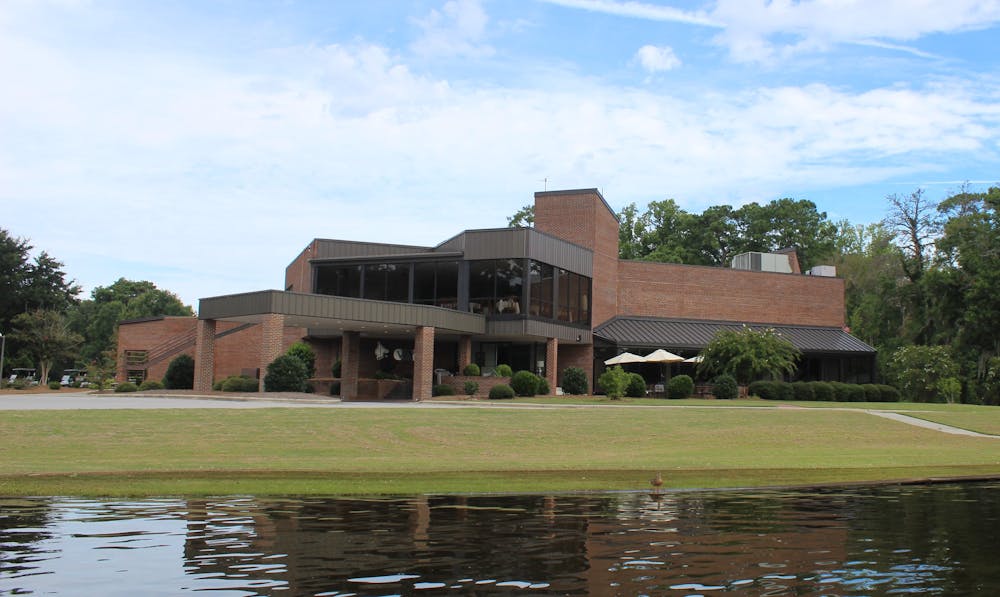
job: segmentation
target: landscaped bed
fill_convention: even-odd
[[[514,408],[401,409],[365,408],[219,410],[7,411],[0,420],[0,495],[358,494],[437,492],[557,491],[648,488],[648,479],[659,470],[671,488],[755,486],[871,481],[938,476],[1000,475],[1000,440],[947,435],[856,412],[819,409],[615,408]]]

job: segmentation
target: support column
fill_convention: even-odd
[[[457,375],[462,375],[466,366],[472,363],[472,340],[470,335],[463,335],[459,337],[458,350],[458,368]]]
[[[416,401],[427,400],[432,397],[434,344],[435,329],[431,327],[418,327],[415,332],[414,353],[413,399]]]
[[[261,324],[262,330],[262,334],[260,358],[259,392],[264,392],[264,379],[266,372],[267,366],[282,354],[285,316],[280,314],[266,314]]]
[[[558,384],[558,347],[559,343],[557,338],[548,338],[546,344],[546,365],[545,372],[550,391],[554,395],[556,392],[556,388]]]
[[[196,328],[195,351],[195,364],[193,390],[203,392],[211,392],[214,379],[214,363],[216,320],[198,319]]]
[[[344,331],[341,342],[341,399],[347,401],[356,399],[358,394],[359,365],[360,355],[360,332]]]

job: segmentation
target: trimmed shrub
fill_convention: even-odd
[[[670,399],[685,399],[692,395],[694,388],[694,381],[689,375],[679,375],[671,378],[667,387],[667,394]]]
[[[29,387],[28,382],[24,379],[18,378],[13,382],[8,385],[16,390],[21,390]]]
[[[565,369],[563,373],[562,387],[565,393],[576,395],[582,395],[587,393],[589,388],[588,378],[584,370],[578,367],[570,367]]]
[[[394,373],[387,371],[377,370],[374,374],[374,379],[381,380],[400,380],[403,378],[398,375]]]
[[[138,387],[139,391],[154,390],[160,390],[164,389],[164,384],[158,380],[151,379],[147,379],[142,382]]]
[[[536,393],[542,396],[546,396],[551,394],[551,389],[549,385],[548,380],[544,377],[538,377],[538,385]]]
[[[511,367],[505,364],[500,364],[495,368],[494,372],[496,376],[501,377],[511,377],[513,374]]]
[[[48,382],[47,387],[52,390],[59,390],[61,389],[61,385],[59,381],[52,381]]]
[[[629,380],[628,376],[619,364],[605,370],[600,376],[598,380],[598,385],[608,398],[615,400],[620,399],[624,394]]]
[[[246,376],[230,376],[221,383],[220,390],[226,392],[257,392],[259,388],[259,383],[257,379]]]
[[[341,377],[342,362],[338,359],[333,364],[331,368],[331,373],[332,377],[337,378]]]
[[[748,389],[748,394],[767,400],[775,400],[780,399],[776,388],[774,382],[766,380],[758,380],[749,384]]]
[[[510,386],[518,396],[527,397],[535,396],[537,390],[538,382],[537,376],[529,371],[523,370],[515,373],[511,376]]]
[[[839,382],[829,382],[834,394],[834,400],[838,402],[849,402],[849,391],[846,384]]]
[[[880,400],[884,402],[899,402],[901,399],[901,394],[897,388],[889,385],[878,385],[880,392]]]
[[[305,365],[307,373],[307,378],[311,378],[315,376],[315,362],[316,356],[312,347],[309,344],[299,341],[292,344],[286,352],[286,354],[297,358]]]
[[[114,390],[115,393],[126,393],[135,392],[139,389],[134,383],[130,382],[125,382],[116,386]]]
[[[505,384],[499,384],[490,389],[489,395],[489,399],[512,399],[515,395],[514,390],[509,386]]]
[[[830,383],[826,382],[817,381],[815,382],[809,382],[813,390],[815,401],[834,401],[835,397],[835,393]]]
[[[463,376],[481,376],[481,370],[478,364],[474,363],[470,363],[463,368]]]
[[[731,375],[724,374],[715,378],[713,382],[713,395],[718,399],[732,400],[737,398],[739,392],[737,382]]]
[[[870,402],[877,402],[881,401],[881,392],[878,386],[873,384],[868,384],[861,386],[864,390],[865,394],[865,401]]]
[[[797,382],[790,384],[794,393],[794,399],[798,401],[815,401],[816,399],[814,389],[811,383],[805,382]]]
[[[774,382],[779,400],[790,401],[795,400],[795,391],[791,384],[783,381]]]
[[[865,389],[862,385],[856,384],[846,384],[847,388],[848,402],[864,402],[866,397]]]
[[[264,380],[264,391],[269,392],[304,392],[307,378],[307,371],[306,366],[299,358],[286,354],[278,357],[267,366],[267,370]]]
[[[646,386],[645,379],[640,375],[636,373],[629,373],[625,389],[625,395],[632,398],[644,397],[646,394]]]
[[[195,363],[194,360],[190,355],[182,354],[173,359],[169,364],[166,371],[162,382],[165,389],[193,389]]]
[[[473,396],[478,392],[479,388],[479,383],[472,381],[466,381],[464,384],[464,391],[466,395]]]
[[[225,380],[217,380],[213,382],[212,389],[214,391],[222,391],[222,387],[224,383]]]
[[[453,387],[447,384],[437,384],[432,387],[432,396],[452,396],[456,393]]]

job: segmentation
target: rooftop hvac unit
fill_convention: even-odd
[[[817,265],[812,268],[808,271],[808,275],[826,277],[836,277],[836,267],[831,265]]]
[[[787,254],[766,253],[758,252],[750,252],[737,255],[732,259],[731,268],[741,270],[786,273],[792,273],[792,269]]]

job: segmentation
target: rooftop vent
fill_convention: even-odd
[[[836,277],[836,267],[831,265],[818,265],[811,268],[807,273],[812,276],[831,277]]]

